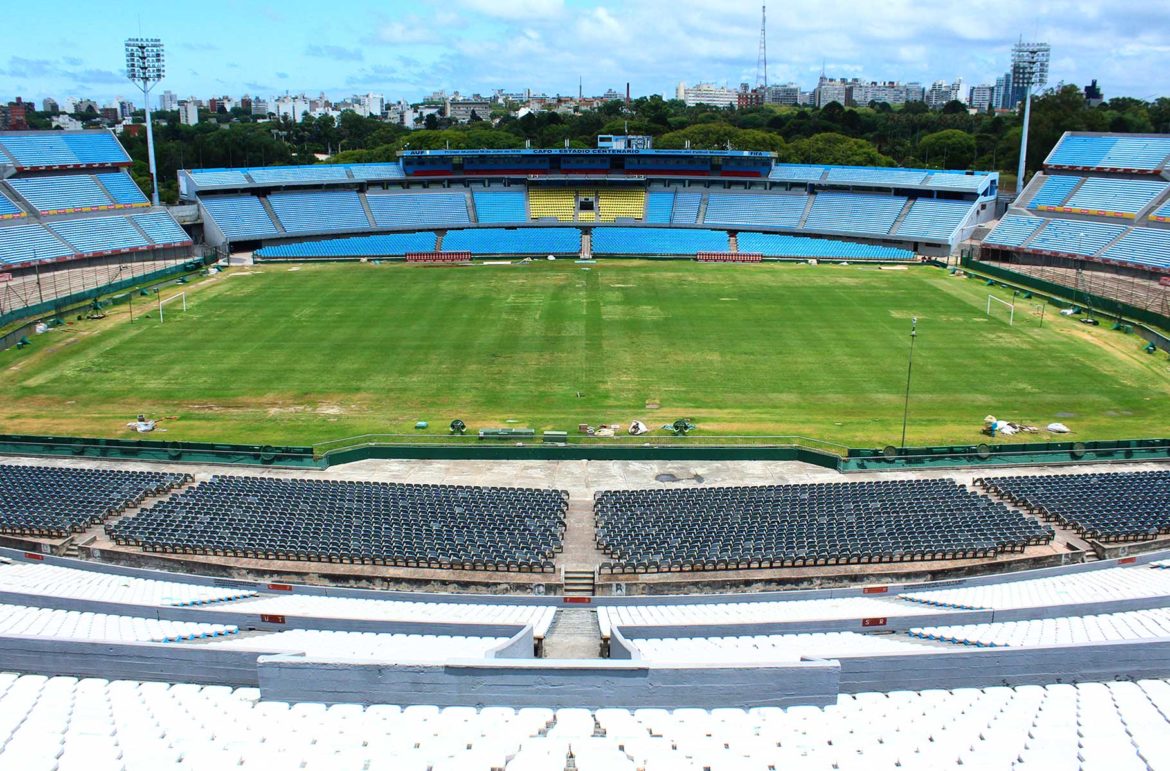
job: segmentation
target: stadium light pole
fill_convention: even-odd
[[[910,345],[908,357],[908,363],[905,394],[903,419],[902,424],[901,448],[904,449],[906,445],[906,437],[908,417],[908,410],[911,382],[913,355],[916,338],[916,332],[917,318],[912,316],[912,326],[910,336]]]
[[[152,126],[150,99],[151,90],[165,75],[165,66],[163,44],[159,38],[129,38],[125,43],[127,77],[143,92],[148,151],[148,163],[152,189],[152,206],[159,206],[159,199]]]
[[[1017,177],[1016,192],[1017,198],[1023,190],[1026,169],[1027,149],[1030,121],[1030,110],[1032,87],[1046,85],[1050,58],[1050,46],[1046,43],[1025,43],[1021,40],[1012,49],[1012,82],[1013,88],[1020,86],[1024,87],[1024,112]]]

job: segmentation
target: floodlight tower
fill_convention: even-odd
[[[1027,148],[1030,120],[1031,88],[1046,85],[1050,58],[1050,45],[1046,43],[1026,43],[1021,40],[1012,49],[1012,89],[1023,87],[1024,113],[1016,189],[1017,196],[1022,192],[1026,170]]]
[[[165,68],[163,44],[158,38],[131,38],[126,40],[125,47],[127,77],[143,92],[148,151],[148,162],[152,188],[152,206],[159,206],[159,200],[150,104],[150,90],[165,77]]]

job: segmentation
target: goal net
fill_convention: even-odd
[[[182,311],[187,311],[186,291],[182,291],[164,299],[160,293],[158,305],[160,324],[165,323],[164,310],[166,306],[176,301],[180,301]],[[176,309],[172,308],[172,314]]]
[[[1014,326],[1015,302],[1014,297],[1011,302],[1006,301],[989,293],[987,302],[986,315],[991,318],[993,308],[997,309],[1001,314],[1004,312],[1000,305],[1007,309],[1007,314],[1010,326]]]

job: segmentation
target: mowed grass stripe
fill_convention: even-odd
[[[1021,300],[1015,327],[983,313],[988,287],[929,267],[887,272],[872,266],[704,265],[682,262],[603,261],[587,270],[567,261],[522,266],[451,268],[365,264],[266,266],[217,277],[190,289],[190,311],[127,324],[124,314],[101,323],[48,334],[29,350],[4,352],[0,377],[0,417],[11,432],[117,436],[137,411],[178,418],[164,423],[166,439],[308,443],[364,433],[411,433],[415,420],[426,419],[439,434],[453,416],[474,427],[510,424],[573,430],[579,424],[642,419],[653,426],[684,416],[696,418],[702,431],[726,434],[803,435],[854,446],[879,446],[898,439],[912,315],[919,317],[909,435],[915,444],[980,442],[979,423],[986,413],[1042,425],[1059,419],[1073,427],[1078,439],[1160,436],[1170,433],[1170,379],[1164,358],[1141,355],[1138,339],[1049,314],[1044,329]]]

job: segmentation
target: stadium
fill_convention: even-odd
[[[1170,136],[1066,133],[1019,196],[1002,195],[997,173],[779,163],[773,153],[726,150],[403,150],[396,162],[180,170],[178,206],[152,206],[127,173],[131,158],[109,131],[0,132],[0,357],[0,761],[0,768],[406,768],[429,769],[1162,768],[1170,720],[1170,466]]]

